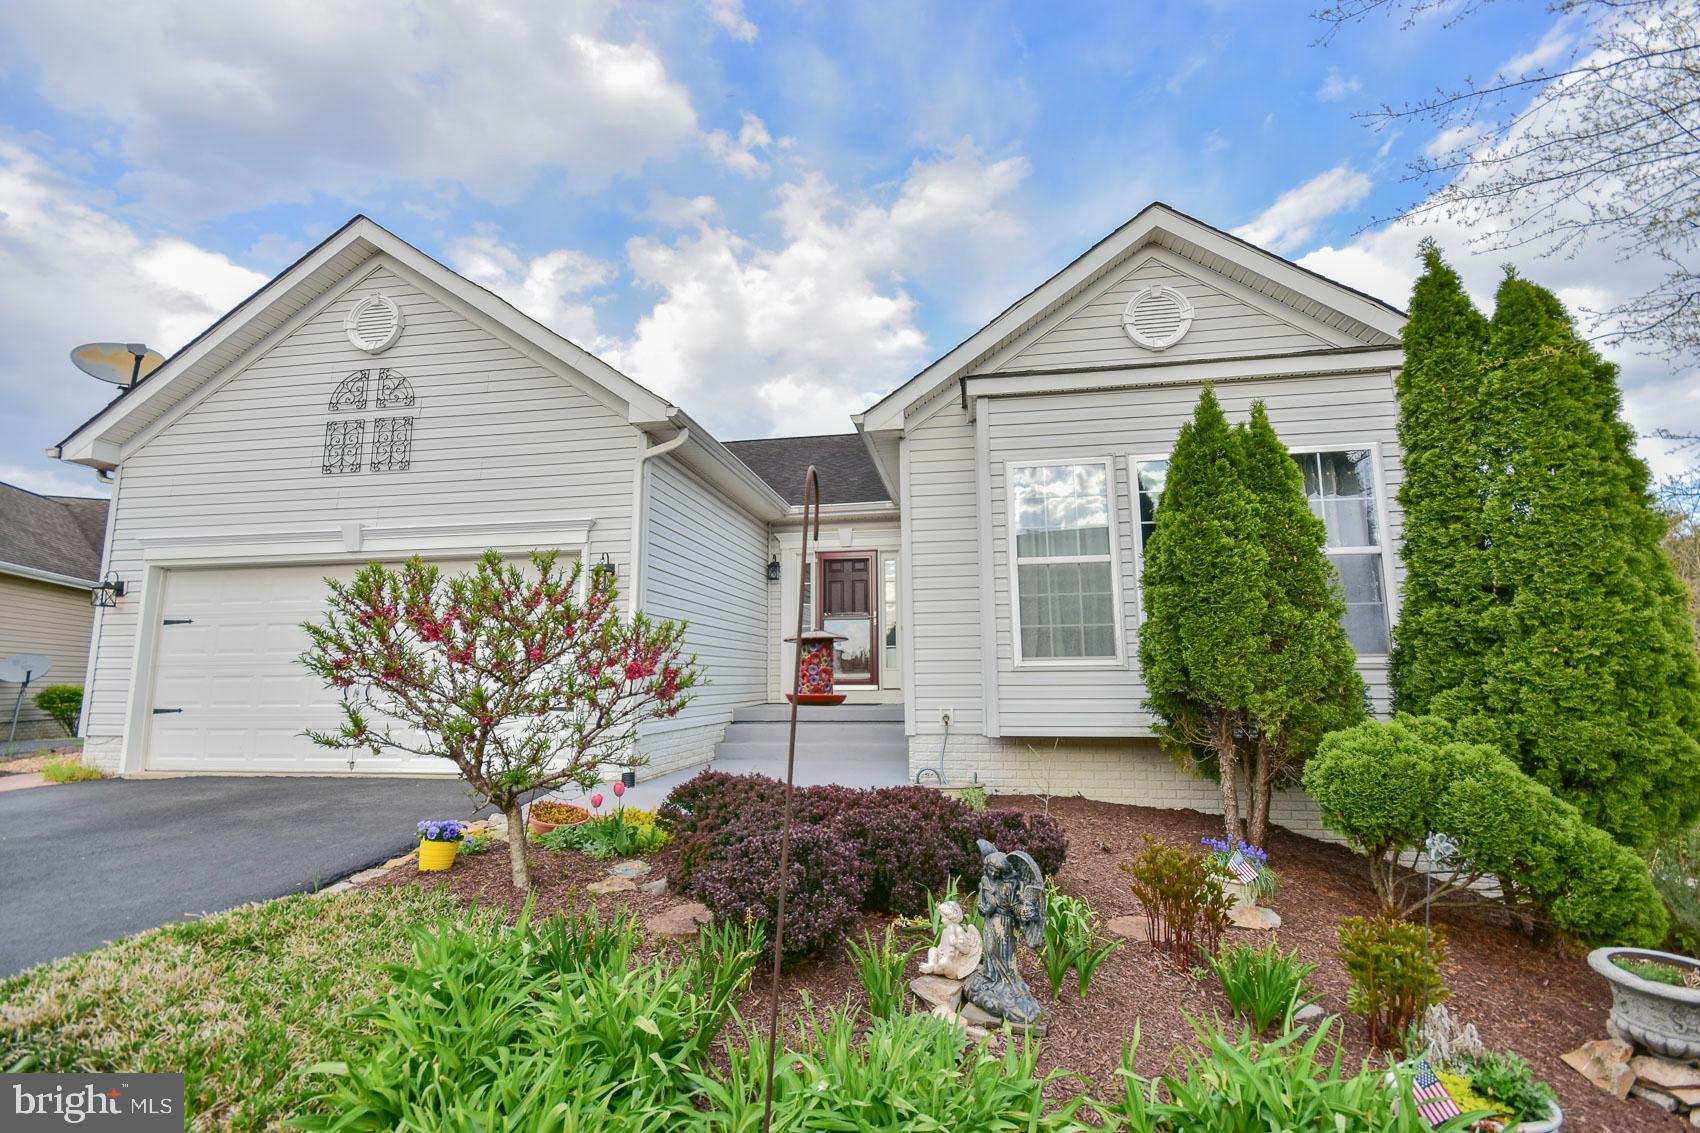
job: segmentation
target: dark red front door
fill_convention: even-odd
[[[837,683],[841,685],[878,686],[878,629],[877,552],[864,552],[826,552],[817,557],[819,606],[817,627],[846,636],[846,640],[837,643],[835,669]]]

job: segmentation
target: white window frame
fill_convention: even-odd
[[[1387,508],[1387,490],[1381,441],[1344,441],[1287,447],[1291,456],[1355,450],[1369,450],[1372,472],[1375,478],[1374,493],[1378,545],[1347,548],[1324,547],[1324,555],[1380,553],[1381,569],[1389,641],[1398,619],[1399,596],[1394,584],[1393,551]],[[1389,655],[1385,653],[1356,653],[1356,659],[1359,664],[1384,665],[1388,663]]]
[[[1324,548],[1325,554],[1380,554],[1382,578],[1389,638],[1398,619],[1399,595],[1394,583],[1393,554],[1382,443],[1375,441],[1346,441],[1286,447],[1290,456],[1357,450],[1369,450],[1374,484],[1375,512],[1379,545],[1348,548]],[[1139,463],[1172,460],[1172,450],[1167,454],[1131,453],[1126,456],[1127,463],[1134,551],[1136,610],[1137,624],[1144,622],[1142,584],[1144,544],[1137,508],[1139,495],[1137,469]],[[1355,653],[1358,663],[1383,666],[1389,660],[1386,653]]]
[[[1172,458],[1172,451],[1161,454],[1147,454],[1131,453],[1126,456],[1128,479],[1130,494],[1129,500],[1134,552],[1134,587],[1136,615],[1136,624],[1142,625],[1145,620],[1143,605],[1142,578],[1144,551],[1142,524],[1140,520],[1139,505],[1141,494],[1137,478],[1138,467],[1141,463],[1170,462]]]
[[[1031,458],[1008,459],[1003,462],[1002,471],[1006,500],[1005,553],[1009,580],[1012,658],[1016,669],[1114,670],[1127,668],[1126,630],[1123,611],[1123,581],[1120,568],[1116,461],[1110,456]],[[1020,611],[1019,568],[1022,562],[1017,553],[1018,516],[1016,493],[1013,487],[1013,472],[1019,469],[1096,465],[1105,469],[1112,596],[1115,656],[1071,658],[1026,658],[1022,653]],[[1105,561],[1103,555],[1045,557],[1038,562],[1063,564]]]

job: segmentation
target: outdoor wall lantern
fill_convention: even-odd
[[[617,569],[607,552],[603,552],[599,561],[592,568],[592,572],[599,579],[604,577],[611,579],[617,577]]]
[[[90,592],[90,606],[98,608],[112,608],[116,606],[116,599],[126,594],[126,583],[119,578],[115,572],[109,571],[104,580],[93,587]]]
[[[781,563],[776,553],[765,569],[766,577],[769,582],[774,582],[779,580],[781,576]]]

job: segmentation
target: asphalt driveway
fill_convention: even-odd
[[[165,779],[97,781],[0,792],[0,977],[34,964],[89,949],[137,931],[250,902],[322,887],[402,852],[415,843],[414,825],[423,818],[472,817],[474,809],[464,784],[452,779],[201,776]]]

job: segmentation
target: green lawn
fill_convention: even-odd
[[[368,1002],[388,983],[377,965],[408,958],[408,930],[458,912],[446,893],[408,889],[299,896],[150,931],[98,950],[36,968],[0,983],[0,1070],[185,1072],[188,1107],[194,1129],[256,1130],[274,1128],[301,1103],[300,1069],[332,1054],[350,1011]]]

